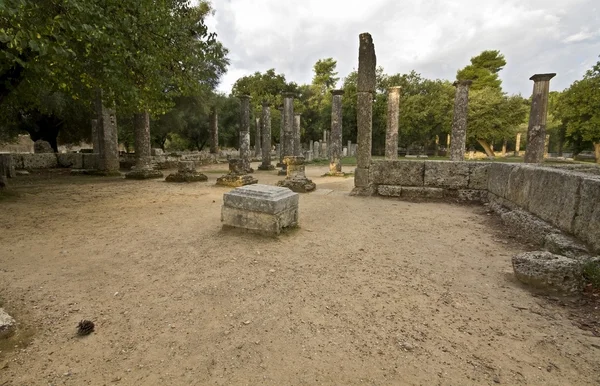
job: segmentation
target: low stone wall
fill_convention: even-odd
[[[370,180],[376,192],[381,196],[400,197],[408,199],[421,198],[436,199],[451,198],[466,201],[485,201],[487,196],[488,170],[489,163],[471,162],[425,161],[414,161],[399,160],[395,161],[375,161],[370,164]]]
[[[488,197],[491,203],[511,209],[520,209],[532,214],[564,232],[573,235],[590,246],[596,252],[600,252],[600,177],[593,174],[548,167],[543,167],[519,164],[506,164],[496,163],[489,166]]]
[[[538,166],[522,164],[482,162],[418,161],[397,160],[399,161],[373,161],[370,167],[370,180],[377,195],[411,199],[419,198],[432,199],[453,199],[484,202],[489,201],[506,222],[512,223],[523,233],[530,233],[531,240],[543,245],[548,244],[548,238],[560,231],[573,236],[585,243],[596,253],[600,252],[600,177],[591,166]]]
[[[204,152],[186,153],[176,153],[157,155],[152,156],[152,160],[155,169],[160,170],[173,169],[177,169],[180,161],[193,161],[196,167],[206,165],[218,163],[218,155],[202,151]],[[120,167],[123,169],[129,169],[135,165],[135,154],[126,154],[120,156]]]

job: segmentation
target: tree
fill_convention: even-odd
[[[589,143],[593,144],[597,163],[600,163],[600,91],[600,60],[584,75],[583,79],[576,81],[567,89],[562,94],[558,99],[557,107],[556,111],[558,116],[566,126],[566,134],[569,139],[576,144]]]
[[[226,50],[207,29],[203,19],[212,11],[205,0],[193,7],[187,0],[180,0],[123,2],[119,0],[6,0],[0,4],[0,80],[4,86],[0,94],[0,100],[3,110],[19,110],[23,116],[34,110],[47,114],[39,94],[53,94],[59,92],[83,105],[89,106],[96,89],[103,88],[106,104],[116,105],[121,113],[134,113],[147,110],[155,114],[164,113],[171,107],[174,97],[192,94],[201,88],[214,87],[227,65]],[[6,116],[2,116],[0,131],[11,125]]]
[[[499,71],[506,65],[506,61],[504,57],[499,51],[493,50],[487,50],[476,56],[471,58],[471,64],[465,67],[457,72],[457,80],[472,80],[471,90],[479,90],[487,87],[495,89],[501,90],[501,81],[498,75]]]

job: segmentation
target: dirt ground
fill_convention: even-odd
[[[600,338],[573,323],[571,312],[562,300],[536,296],[513,280],[510,257],[528,247],[501,235],[496,221],[482,206],[463,206],[441,203],[412,203],[386,199],[349,197],[353,179],[319,177],[327,168],[309,167],[306,174],[317,183],[318,191],[300,197],[300,228],[275,239],[220,229],[220,209],[225,188],[213,185],[226,166],[205,167],[209,183],[169,184],[161,180],[135,181],[101,177],[27,176],[11,180],[20,196],[0,201],[0,304],[19,321],[19,333],[0,343],[0,385],[497,385],[600,385]],[[85,318],[96,322],[96,332],[86,337],[75,336],[77,323]],[[279,179],[274,172],[255,172],[260,183],[273,184]]]

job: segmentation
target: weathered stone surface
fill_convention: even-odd
[[[501,214],[500,217],[514,235],[527,240],[541,246],[544,244],[546,236],[553,233],[556,233],[557,230],[549,224],[540,219],[528,212],[519,209],[515,209]]]
[[[536,168],[528,167],[525,165],[520,165],[513,168],[510,173],[506,182],[507,186],[505,198],[513,202],[523,209],[528,209],[529,203],[531,182],[536,172]]]
[[[424,187],[419,187],[407,186],[402,188],[402,197],[409,199],[441,199],[445,197],[446,193],[445,189],[440,188]]]
[[[583,282],[581,263],[577,260],[546,252],[527,252],[516,255],[512,258],[512,262],[515,275],[518,280],[533,287],[553,292],[572,293],[576,293],[581,291]]]
[[[508,182],[510,174],[517,165],[513,164],[503,163],[490,163],[488,171],[489,175],[488,184],[488,191],[502,198],[506,198],[508,189]]]
[[[102,91],[98,89],[96,97],[95,104],[97,119],[97,129],[99,141],[99,155],[97,163],[97,167],[98,171],[106,175],[115,175],[119,173],[119,160],[118,137],[116,113],[114,109],[110,109],[105,106],[103,102]]]
[[[402,188],[401,186],[391,185],[381,185],[377,186],[377,193],[382,196],[393,197],[401,197],[402,193]]]
[[[331,138],[329,174],[334,176],[342,173],[342,165],[341,161],[342,155],[342,98],[344,91],[342,90],[332,90],[332,104],[331,127]]]
[[[9,178],[14,178],[16,175],[15,163],[13,157],[9,154],[0,154],[0,176],[3,176]]]
[[[424,185],[427,186],[454,189],[465,189],[468,187],[470,171],[469,165],[465,162],[453,162],[431,161],[429,162],[425,162]]]
[[[54,151],[51,146],[49,142],[40,139],[40,140],[35,141],[34,146],[34,152],[35,154],[54,153]]]
[[[530,114],[527,137],[527,146],[524,161],[526,163],[539,163],[543,162],[546,138],[546,128],[549,86],[550,81],[556,74],[553,73],[549,74],[536,74],[529,79],[534,81]]]
[[[300,114],[296,114],[294,115],[294,119],[293,134],[292,132],[294,147],[294,151],[293,155],[296,156],[302,156],[301,135],[301,116]]]
[[[150,168],[133,169],[124,175],[128,179],[144,180],[147,179],[163,178],[164,176],[161,171],[155,170],[149,167]]]
[[[240,137],[240,158],[243,163],[244,173],[251,173],[254,171],[250,165],[250,135],[249,131],[250,127],[250,96],[246,95],[239,96],[241,102],[241,106],[240,129],[239,133]]]
[[[152,148],[151,151],[151,155],[154,156],[162,156],[164,155],[164,151],[162,149],[158,148]]]
[[[370,170],[372,182],[377,185],[390,185],[413,186],[424,186],[425,161],[376,161],[371,164],[371,170]]]
[[[363,33],[359,35],[359,49],[357,89],[360,92],[367,92],[374,93],[376,86],[376,56],[372,36],[368,33]]]
[[[23,165],[23,169],[29,170],[54,168],[58,167],[57,156],[53,153],[44,153],[40,154],[22,154]]]
[[[573,221],[573,233],[579,238],[590,245],[596,253],[600,252],[600,179],[585,178],[580,182],[579,199],[579,203],[575,217]]]
[[[486,190],[487,192],[488,186],[488,170],[489,164],[481,163],[469,163],[469,179],[468,188],[471,189]]]
[[[286,178],[283,180],[277,183],[278,186],[287,188],[298,193],[305,193],[313,191],[317,188],[315,184],[305,176],[304,157],[288,156],[283,158],[286,165]]]
[[[262,136],[261,129],[262,125],[261,122],[261,118],[257,117],[255,119],[255,157],[260,158],[262,158]]]
[[[486,190],[468,189],[459,189],[457,192],[457,197],[459,201],[472,202],[487,202],[488,198],[488,193]]]
[[[396,160],[398,157],[398,134],[399,120],[400,98],[401,87],[397,86],[388,89],[387,121],[386,130],[386,136],[385,159],[388,160]]]
[[[204,182],[208,180],[208,177],[205,175],[196,171],[195,165],[194,161],[180,161],[178,165],[178,172],[174,174],[170,174],[166,179],[167,182],[174,182],[178,183],[189,182]]]
[[[0,339],[5,338],[13,334],[16,329],[16,322],[9,314],[4,311],[4,309],[0,308]]]
[[[219,142],[218,117],[218,113],[216,107],[211,107],[210,124],[210,134],[209,132],[210,140],[210,154],[219,154]]]
[[[274,170],[274,167],[271,162],[271,114],[270,107],[269,103],[264,102],[262,106],[262,121],[261,119],[262,127],[262,147],[261,145],[262,153],[262,162],[258,169],[261,170]]]
[[[82,157],[83,169],[93,170],[94,169],[98,169],[99,162],[99,158],[100,158],[99,154],[82,154]]]
[[[468,96],[469,88],[472,82],[471,80],[462,80],[454,83],[456,90],[454,108],[454,112],[452,124],[452,136],[450,148],[450,161],[463,161],[466,147],[467,115],[468,117]]]
[[[60,153],[56,155],[57,157],[57,163],[59,167],[66,168],[83,169],[83,154],[77,153]]]
[[[235,187],[239,187],[247,185],[255,184],[259,181],[250,175],[241,175],[227,174],[217,179],[216,185]]]
[[[368,168],[371,161],[372,143],[372,110],[373,94],[369,92],[359,92],[357,98],[358,99],[357,106],[357,121],[358,131],[357,135],[358,139],[357,156],[357,166],[360,168]]]
[[[590,253],[585,245],[572,237],[559,233],[554,233],[546,235],[544,242],[544,248],[551,253],[577,259],[585,259],[589,257]]]
[[[296,227],[298,223],[298,205],[299,201],[298,194],[287,189],[265,185],[256,184],[232,190],[224,195],[224,202],[222,208],[221,219],[224,227],[231,227],[240,228],[268,235],[279,235],[284,228]]]

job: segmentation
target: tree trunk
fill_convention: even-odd
[[[502,150],[502,154],[501,152],[502,157],[506,157],[507,149],[507,141],[505,138],[503,141]]]
[[[595,153],[596,163],[600,164],[600,142],[596,142],[594,143],[594,147]]]
[[[485,140],[481,139],[477,139],[477,141],[483,148],[486,154],[489,158],[495,158],[495,154],[493,150],[489,144]]]

